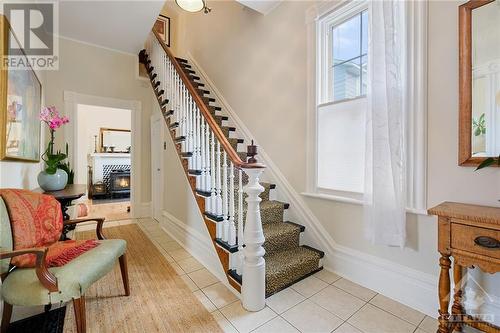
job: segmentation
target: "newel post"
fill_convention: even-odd
[[[265,190],[259,183],[259,178],[264,170],[264,166],[257,163],[254,157],[256,154],[256,146],[254,146],[252,140],[252,145],[248,147],[248,156],[250,156],[248,167],[243,167],[243,171],[248,175],[248,184],[244,187],[244,191],[247,195],[247,211],[244,229],[244,241],[245,247],[243,251],[244,255],[242,285],[242,303],[244,308],[249,311],[257,311],[262,310],[265,306],[265,259],[263,258],[265,251],[262,245],[265,240],[263,232],[260,211],[260,206],[261,198],[258,196]]]

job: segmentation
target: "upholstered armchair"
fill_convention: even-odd
[[[12,312],[13,306],[34,306],[58,304],[73,301],[77,329],[78,333],[86,332],[85,299],[85,292],[91,285],[112,270],[116,262],[119,261],[126,296],[130,296],[126,257],[126,241],[119,239],[106,240],[102,233],[104,218],[70,220],[64,221],[63,225],[74,225],[84,222],[92,221],[96,222],[96,233],[98,246],[88,250],[59,267],[47,267],[49,247],[26,248],[15,250],[15,245],[11,220],[8,207],[4,198],[0,195],[0,272],[2,280],[1,295],[4,305],[1,326],[1,333],[7,332]],[[35,264],[33,268],[19,268],[12,265],[11,259],[28,254],[35,255]]]

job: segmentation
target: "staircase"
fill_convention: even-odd
[[[211,96],[210,91],[187,60],[174,57],[167,46],[163,43],[156,32],[152,31],[146,44],[146,49],[140,52],[139,59],[146,66],[152,86],[180,158],[187,178],[230,284],[237,290],[241,290],[243,305],[249,310],[260,310],[264,305],[264,298],[277,292],[322,269],[321,262],[324,253],[309,246],[300,244],[300,234],[306,230],[304,226],[284,219],[285,212],[290,204],[271,199],[271,193],[277,189],[274,184],[259,181],[259,176],[266,168],[255,160],[256,148],[253,144],[247,147],[247,152],[239,151],[245,141],[236,137],[237,129],[228,125],[229,119]]]

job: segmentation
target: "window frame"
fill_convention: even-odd
[[[333,28],[347,21],[356,15],[368,9],[368,1],[364,0],[362,1],[351,1],[319,18],[318,23],[318,35],[319,43],[318,62],[319,66],[317,75],[318,81],[318,100],[317,107],[325,104],[349,102],[351,100],[366,97],[366,94],[352,98],[348,98],[336,101],[333,100],[333,80],[330,79],[330,69],[333,68],[333,59],[331,51],[333,48],[333,40],[332,36]]]
[[[407,145],[408,149],[407,160],[407,212],[420,215],[427,215],[427,191],[428,187],[427,172],[428,151],[427,138],[428,60],[428,3],[424,1],[414,1],[407,8],[413,24],[407,28],[410,46],[408,50],[408,66],[411,77],[410,82],[412,88],[409,98],[409,107],[407,128],[408,132]],[[325,19],[333,17],[335,13],[339,15],[348,13],[349,9],[361,2],[355,0],[342,0],[338,2],[328,2],[309,6],[305,16],[307,31],[307,109],[306,124],[307,128],[306,177],[306,190],[301,195],[312,198],[359,205],[364,203],[362,195],[357,197],[347,196],[342,193],[330,193],[318,190],[317,185],[317,162],[318,140],[317,119],[318,107],[332,104],[324,99],[325,91],[320,82],[324,79],[323,60],[328,58],[321,52],[325,50],[323,34]]]
[[[318,149],[319,143],[318,118],[320,108],[327,107],[335,104],[357,102],[361,99],[366,99],[366,95],[362,95],[352,98],[348,98],[336,101],[333,100],[333,91],[332,87],[333,81],[330,76],[330,70],[333,65],[333,59],[332,55],[333,45],[333,40],[332,36],[333,28],[368,9],[368,1],[365,0],[361,1],[352,1],[344,4],[340,7],[328,12],[317,20],[317,67],[316,71],[317,85],[317,96],[315,108],[315,118],[314,129],[315,133],[314,144],[314,174],[312,188],[312,192],[320,196],[325,196],[335,198],[341,201],[357,203],[362,203],[364,192],[339,190],[330,188],[320,187],[318,181],[318,172],[319,160]]]

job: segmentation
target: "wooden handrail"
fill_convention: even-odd
[[[220,144],[226,152],[228,157],[236,168],[266,168],[262,163],[249,163],[245,161],[242,161],[238,154],[231,145],[219,126],[218,125],[198,91],[194,86],[188,76],[184,71],[175,57],[163,41],[158,33],[153,29],[151,30],[174,66],[175,69],[197,105],[214,134],[217,138]]]

